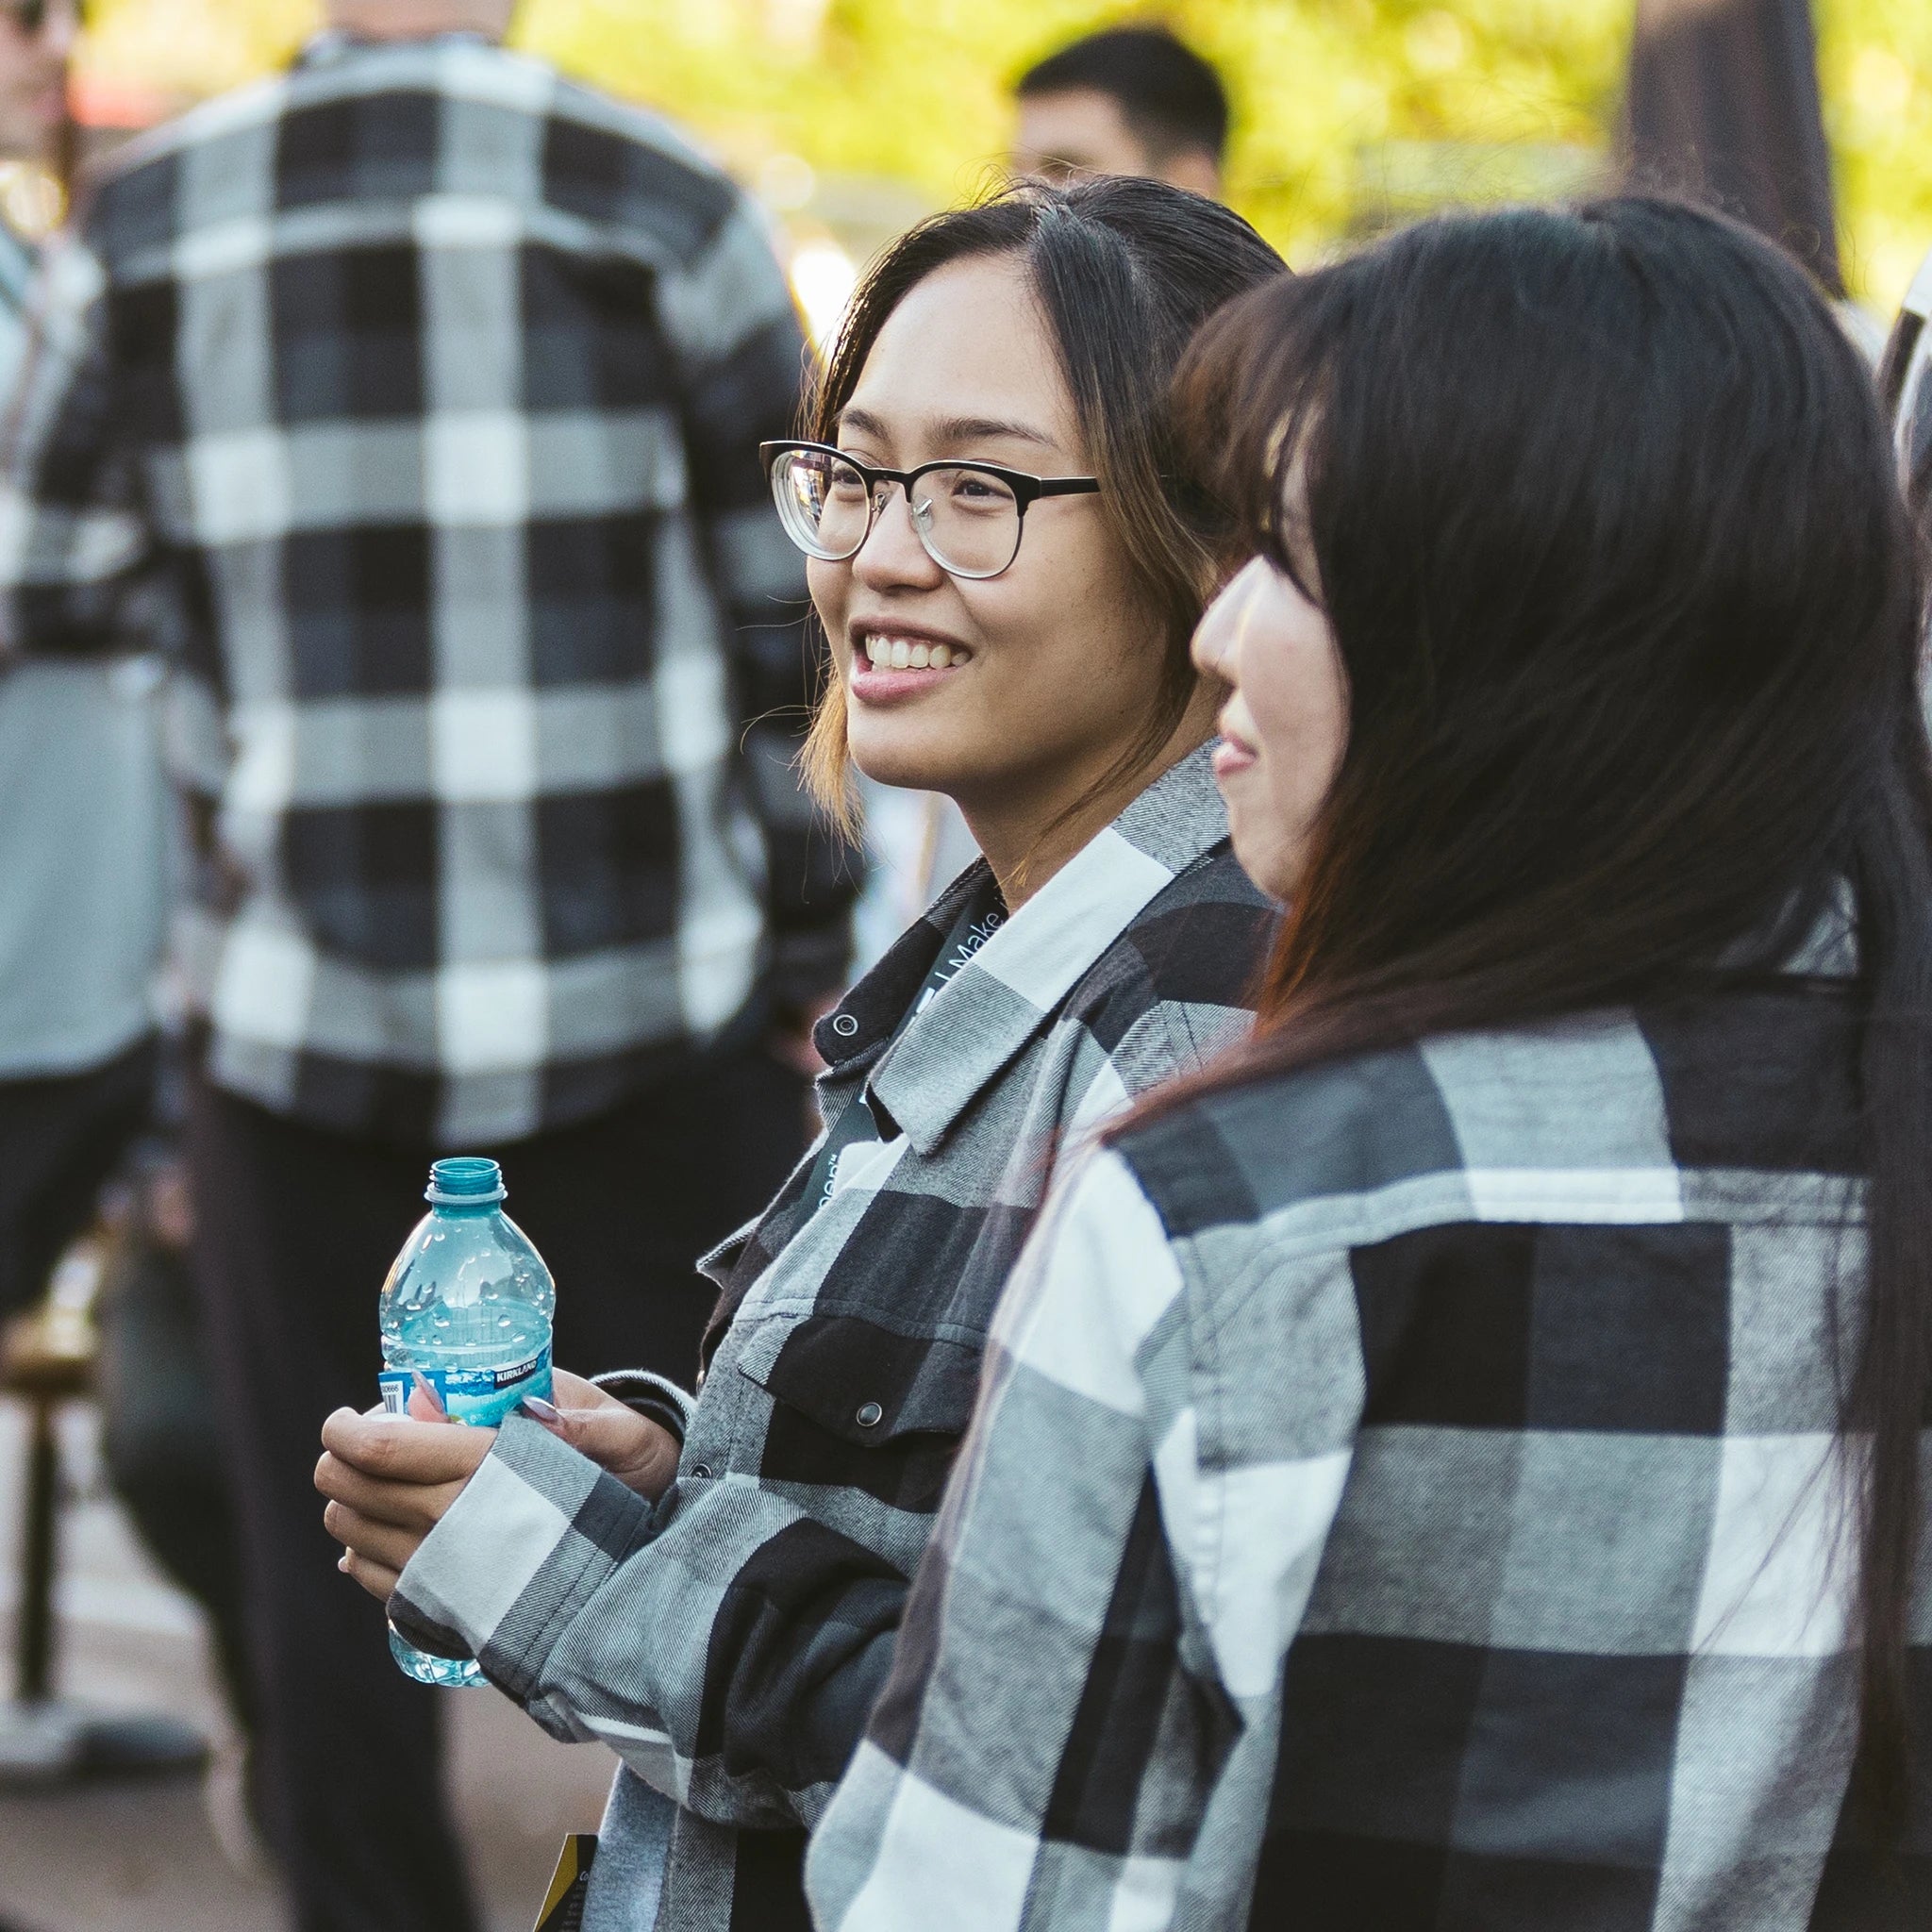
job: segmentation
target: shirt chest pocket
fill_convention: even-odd
[[[899,1335],[861,1317],[814,1315],[794,1324],[776,1349],[756,1349],[739,1361],[740,1372],[764,1388],[774,1403],[759,1469],[762,1480],[857,1490],[895,1508],[924,1514],[935,1509],[976,1397],[982,1352],[978,1345]]]

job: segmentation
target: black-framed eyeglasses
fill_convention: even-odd
[[[894,483],[904,490],[915,530],[929,557],[953,576],[975,580],[996,577],[1011,565],[1019,551],[1027,509],[1041,498],[1095,493],[1103,487],[1096,477],[1043,478],[993,464],[941,459],[904,472],[869,465],[829,445],[803,441],[764,443],[759,447],[787,535],[808,555],[824,561],[848,561],[863,547]]]

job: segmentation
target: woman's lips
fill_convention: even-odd
[[[862,703],[875,705],[891,703],[913,697],[959,675],[957,669],[896,669],[874,666],[864,659],[858,659],[852,669],[849,684],[853,696]]]
[[[1241,740],[1224,734],[1210,758],[1212,768],[1218,780],[1224,780],[1251,768],[1257,762],[1257,753]]]

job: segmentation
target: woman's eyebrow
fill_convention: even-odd
[[[975,441],[993,438],[1020,440],[1046,447],[1057,447],[1054,438],[1034,427],[1015,421],[977,417],[954,417],[937,421],[931,425],[935,440],[942,443],[969,443]]]
[[[937,419],[927,426],[934,444],[964,449],[974,441],[1004,438],[1023,441],[1047,448],[1058,447],[1053,437],[1022,422],[986,417],[963,416]],[[885,423],[862,408],[849,407],[840,414],[839,428],[884,441],[889,435]]]

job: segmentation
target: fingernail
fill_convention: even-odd
[[[446,1413],[442,1400],[435,1388],[420,1371],[413,1371],[414,1383],[417,1390],[421,1392],[433,1404],[439,1414]]]
[[[561,1411],[552,1403],[541,1397],[532,1395],[524,1398],[521,1406],[531,1417],[546,1426],[555,1428],[560,1425],[562,1421]]]

